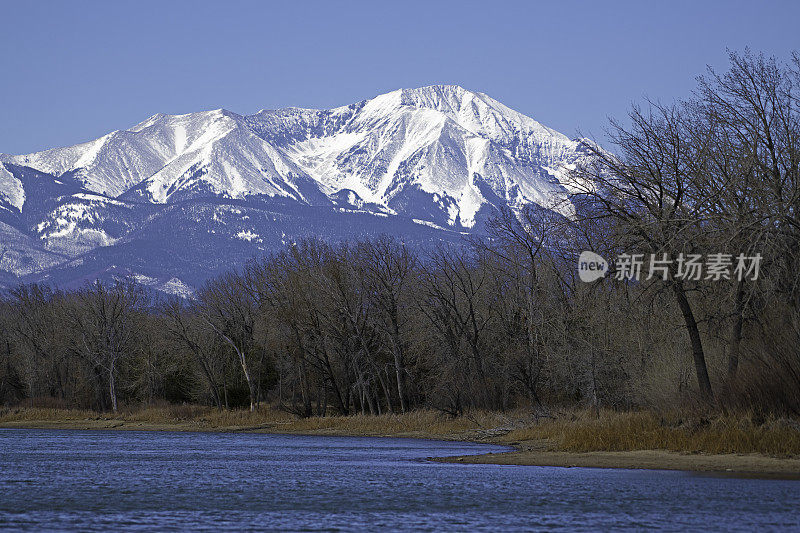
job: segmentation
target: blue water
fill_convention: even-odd
[[[290,436],[254,434],[28,430],[0,429],[0,527],[21,529],[120,530],[250,529],[333,530],[394,529],[437,530],[514,530],[531,529],[604,530],[613,529],[710,530],[800,529],[800,482],[706,477],[682,472],[451,464],[429,462],[427,457],[501,451],[497,446],[407,439]]]

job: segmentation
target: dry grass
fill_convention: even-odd
[[[0,422],[20,422],[31,421],[54,420],[83,420],[91,418],[95,418],[100,414],[90,410],[33,407],[21,407],[9,408],[0,408]]]
[[[118,421],[150,425],[188,425],[207,429],[230,428],[239,428],[243,426],[257,426],[291,421],[294,417],[278,410],[266,408],[253,413],[243,410],[221,411],[206,406],[186,405],[162,405],[164,406],[122,409],[117,413],[82,410],[29,407],[0,408],[0,422],[83,421]]]
[[[179,422],[195,424],[199,427],[213,429],[234,427],[235,428],[263,426],[273,424],[287,422],[295,418],[287,413],[267,407],[251,412],[247,410],[218,410],[207,406],[187,405],[171,405],[130,410],[119,414],[114,417],[120,419],[133,422],[150,423],[172,423]]]
[[[756,422],[751,415],[700,417],[690,417],[676,413],[661,415],[651,412],[624,412],[602,411],[598,413],[583,411],[514,431],[504,436],[505,441],[546,441],[553,450],[576,452],[604,451],[665,450],[689,453],[756,453],[775,456],[800,456],[800,423],[787,419],[772,419]]]
[[[116,413],[100,413],[92,411],[30,407],[0,408],[0,424],[6,422],[22,423],[27,422],[79,422],[108,421],[129,423],[131,428],[153,429],[242,430],[268,430],[276,432],[318,433],[364,435],[402,435],[437,438],[453,438],[464,437],[465,432],[501,425],[506,419],[499,414],[488,412],[473,413],[469,417],[451,418],[430,410],[419,410],[402,415],[386,414],[379,416],[369,416],[361,415],[300,418],[266,405],[253,413],[247,410],[219,410],[204,406],[188,405],[161,405],[136,409],[123,409]]]
[[[431,410],[420,410],[398,415],[298,418],[285,412],[268,406],[252,413],[246,410],[221,411],[201,405],[166,405],[124,410],[116,414],[52,408],[0,408],[0,423],[23,425],[27,422],[61,422],[60,427],[67,427],[74,422],[75,427],[95,426],[128,429],[159,429],[228,431],[259,430],[274,432],[376,436],[405,436],[472,440],[483,439],[495,442],[516,443],[557,451],[576,452],[606,451],[663,450],[691,453],[755,453],[773,456],[800,456],[800,423],[787,419],[756,420],[749,414],[705,416],[676,413],[658,414],[653,412],[575,411],[559,415],[556,419],[536,423],[526,412],[508,413],[478,412],[454,419]]]
[[[502,417],[496,413],[484,412],[475,413],[468,417],[452,418],[431,410],[417,410],[412,412],[400,415],[394,414],[386,414],[379,416],[356,415],[347,417],[315,417],[295,420],[291,425],[292,429],[298,431],[319,431],[324,430],[356,434],[373,435],[398,435],[405,434],[418,436],[443,437],[453,437],[485,427],[492,427],[502,422]]]
[[[379,416],[356,415],[301,418],[271,407],[264,407],[252,413],[247,410],[219,410],[208,407],[186,405],[149,408],[122,414],[115,417],[134,422],[160,423],[183,422],[193,423],[202,428],[215,429],[236,428],[271,429],[275,431],[369,435],[417,434],[421,436],[448,436],[488,425],[496,425],[498,417],[491,413],[479,413],[472,416],[453,419],[436,412],[428,410],[419,410],[402,415],[386,414]]]

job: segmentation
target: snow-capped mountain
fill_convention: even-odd
[[[413,242],[456,239],[464,232],[479,232],[488,217],[499,207],[534,204],[571,214],[561,177],[585,154],[585,146],[484,95],[455,86],[432,86],[415,89],[402,89],[344,107],[327,110],[300,109],[264,110],[248,117],[223,110],[178,115],[155,115],[126,131],[116,131],[88,143],[24,155],[0,155],[0,275],[6,274],[7,283],[19,276],[63,283],[114,273],[133,274],[163,290],[193,286],[218,271],[302,237],[315,235],[331,239],[359,238],[386,232]]]

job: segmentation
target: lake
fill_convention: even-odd
[[[316,530],[411,529],[419,530],[628,529],[697,530],[800,529],[800,481],[720,478],[673,471],[661,471],[448,464],[426,461],[427,457],[503,451],[501,447],[467,443],[387,438],[317,437],[259,434],[33,430],[0,429],[0,527],[23,529],[135,530],[262,529]]]

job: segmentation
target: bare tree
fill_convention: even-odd
[[[377,312],[377,327],[382,331],[390,346],[398,396],[402,412],[406,412],[409,408],[405,383],[407,371],[405,367],[408,340],[409,314],[412,308],[411,304],[410,287],[413,282],[417,260],[414,254],[405,246],[388,237],[382,237],[370,242],[362,242],[358,248],[358,255],[362,265],[360,275],[364,286],[362,290],[372,295]]]
[[[229,407],[228,402],[227,387],[224,372],[224,354],[220,348],[215,330],[210,331],[205,320],[193,313],[189,303],[178,297],[173,297],[163,305],[162,310],[168,332],[174,341],[189,353],[206,384],[214,403],[218,408]]]
[[[141,287],[129,280],[119,280],[109,285],[98,280],[78,293],[77,298],[70,310],[71,318],[76,331],[80,338],[80,345],[76,348],[85,358],[93,362],[105,371],[112,410],[116,412],[118,407],[117,375],[121,359],[131,354],[134,349],[138,330],[135,316],[146,302],[146,297]]]
[[[252,367],[257,348],[254,337],[255,304],[252,297],[252,291],[247,287],[245,278],[235,273],[228,273],[206,284],[198,293],[194,305],[194,311],[235,353],[248,389],[251,411],[255,411],[258,401],[258,387]]]
[[[619,155],[613,154],[591,144],[589,148],[593,158],[574,172],[570,185],[581,195],[590,199],[590,204],[582,217],[587,220],[608,219],[613,221],[619,243],[630,253],[653,254],[660,257],[665,253],[673,257],[680,253],[697,252],[705,244],[703,224],[709,218],[715,192],[697,188],[694,172],[705,151],[704,144],[688,135],[685,117],[681,107],[651,103],[647,112],[635,106],[629,114],[631,126],[627,128],[614,121],[609,135]],[[690,341],[697,380],[701,395],[711,401],[713,394],[702,339],[695,311],[689,297],[690,288],[685,280],[675,276],[673,263],[671,274],[665,284],[672,292],[680,310]]]

